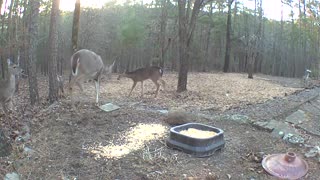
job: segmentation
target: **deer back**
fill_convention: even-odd
[[[130,78],[135,81],[143,81],[147,79],[153,79],[158,80],[163,75],[163,71],[160,67],[154,66],[150,66],[152,67],[140,68],[130,72],[126,72],[123,76]]]

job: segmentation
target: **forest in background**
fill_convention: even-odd
[[[211,1],[202,1],[195,23],[195,28],[191,32],[192,36],[188,50],[189,70],[203,72],[214,71],[235,72],[247,72],[251,69],[254,73],[263,73],[277,76],[302,77],[306,68],[312,70],[311,76],[319,76],[320,20],[319,10],[320,4],[318,0],[282,0],[283,7],[291,9],[290,20],[285,20],[282,16],[280,21],[265,18],[262,4],[269,1],[254,0],[255,9],[248,9],[241,0],[213,0]],[[98,53],[107,64],[117,60],[115,71],[121,72],[153,64],[163,66],[166,70],[179,71],[179,19],[181,14],[178,1],[166,0],[155,0],[148,4],[144,4],[139,1],[129,1],[122,5],[116,5],[116,1],[111,1],[105,4],[102,9],[86,8],[81,8],[78,41],[78,49],[86,48]],[[37,1],[33,0],[0,0],[2,6],[0,39],[1,67],[5,67],[7,58],[19,63],[22,68],[28,70],[27,63],[30,56],[30,46],[35,52],[36,72],[46,75],[51,67],[49,62],[50,46],[50,32],[52,1],[48,0]],[[57,69],[60,74],[69,67],[69,59],[72,54],[72,31],[74,12],[68,12],[60,11],[55,25],[58,33],[57,50]],[[30,19],[35,11],[34,2],[39,3],[38,7],[39,17],[35,24]],[[37,28],[36,41],[30,41],[33,32],[33,28]],[[193,11],[196,4],[188,3],[188,8]],[[2,68],[2,75],[5,76],[5,68]]]

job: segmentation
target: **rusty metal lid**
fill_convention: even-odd
[[[306,174],[308,170],[308,166],[306,162],[302,159],[298,157],[295,153],[289,152],[285,154],[277,154],[269,155],[264,158],[262,162],[262,167],[270,174],[276,177],[284,179],[298,179],[302,177]]]

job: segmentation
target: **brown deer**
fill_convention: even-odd
[[[112,69],[114,65],[114,61],[113,64],[109,66],[105,66],[100,56],[95,53],[92,51],[86,49],[82,49],[73,54],[71,58],[71,73],[69,79],[69,89],[71,97],[71,101],[73,99],[72,96],[72,89],[75,84],[79,87],[82,92],[83,90],[81,83],[88,80],[92,80],[95,82],[96,96],[96,104],[99,105],[100,83],[101,76],[104,74],[108,74],[112,73]]]
[[[162,85],[165,89],[165,81],[161,79],[163,74],[163,69],[159,67],[155,66],[150,66],[152,67],[140,68],[130,72],[126,72],[123,74],[119,75],[117,79],[120,80],[121,77],[125,77],[129,78],[133,80],[133,85],[129,94],[128,96],[129,98],[131,94],[137,83],[137,82],[141,82],[141,97],[143,97],[143,81],[148,80],[146,79],[151,79],[156,86],[157,89],[156,90],[155,97],[157,97],[160,86],[160,85],[158,82],[159,80]]]
[[[12,111],[13,105],[12,101],[16,88],[16,78],[15,76],[23,72],[24,71],[15,64],[11,63],[10,59],[9,61],[8,59],[8,78],[4,80],[0,80],[0,101],[3,107],[4,113],[7,114],[8,112],[8,110],[6,106],[6,102],[10,104],[10,108]]]

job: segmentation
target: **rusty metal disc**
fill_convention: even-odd
[[[262,167],[270,174],[276,177],[283,179],[298,179],[302,177],[306,174],[308,170],[308,166],[306,162],[302,159],[298,157],[295,153],[289,152],[290,153],[282,154],[277,154],[269,155],[264,158],[262,162]]]

